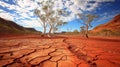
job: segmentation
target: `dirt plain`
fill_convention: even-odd
[[[20,36],[14,35],[16,36],[1,36],[0,41],[0,67],[120,67],[120,37],[93,37],[87,38],[79,36],[59,36],[50,38],[46,37],[41,37],[38,35],[28,35]]]

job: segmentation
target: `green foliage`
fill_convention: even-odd
[[[84,32],[85,31],[85,27],[83,26],[81,26],[80,29],[81,29],[80,32]]]
[[[88,18],[87,22],[90,23],[91,22],[96,18],[98,17],[96,15],[88,14],[85,16]]]
[[[80,34],[84,36],[85,35],[85,31],[86,31],[84,26],[81,26],[80,29]]]
[[[48,9],[48,6],[45,6],[41,9],[46,10]]]
[[[91,23],[96,17],[97,19],[97,16],[92,14],[80,14],[82,15],[78,14],[79,18],[83,21],[83,23],[86,28],[84,28],[86,37],[88,38],[88,32],[90,31],[88,31],[90,27],[92,27]],[[82,28],[82,30],[83,30],[83,29]]]
[[[63,14],[65,15],[68,13],[63,10],[58,8],[59,9],[55,9],[53,8],[55,3],[54,1],[49,0],[47,1],[41,1],[39,4],[43,6],[39,6],[43,9],[37,9],[39,8],[35,9],[34,14],[35,12],[35,16],[36,15],[39,17],[42,22],[41,23],[42,26],[43,24],[44,32],[43,34],[46,34],[46,29],[49,29],[49,36],[52,32],[53,33],[59,29],[59,27],[66,24],[66,22],[64,22],[61,20],[60,19]]]

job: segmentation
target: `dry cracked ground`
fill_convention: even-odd
[[[0,41],[0,67],[120,67],[120,41],[118,40],[113,40],[109,39],[108,41],[92,39],[81,38],[73,37],[68,37],[66,38],[1,38]]]

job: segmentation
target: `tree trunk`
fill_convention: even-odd
[[[44,26],[44,31],[43,33],[45,36],[46,32],[46,26]]]
[[[51,37],[52,30],[53,28],[51,26],[48,34],[48,37]]]
[[[41,37],[44,37],[46,33],[46,26],[44,22],[43,27],[43,35],[42,33]]]
[[[86,34],[85,32],[86,38],[90,38],[88,36],[88,25],[86,23]]]

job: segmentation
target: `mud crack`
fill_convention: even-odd
[[[13,60],[13,62],[2,66],[2,67],[6,67],[13,64],[17,62],[19,63],[23,63],[19,60],[22,58],[35,52],[36,52],[36,48],[35,50],[31,52],[20,57]]]
[[[84,46],[81,48],[74,45],[68,42],[67,43],[68,38],[66,38],[62,41],[68,45],[68,49],[74,54],[75,54],[77,58],[84,61],[91,67],[97,67],[97,65],[94,61],[98,60],[96,59],[97,57],[96,55],[96,58],[92,59],[88,56],[87,57],[87,52],[83,49],[87,46]],[[79,64],[82,64],[80,63],[75,67],[78,67]]]

